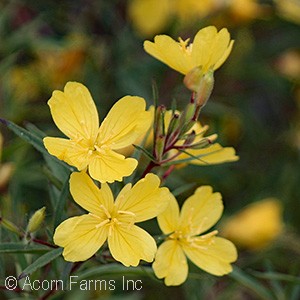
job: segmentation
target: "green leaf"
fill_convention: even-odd
[[[67,200],[70,194],[69,193],[69,180],[67,180],[64,184],[57,202],[55,207],[54,218],[54,228],[56,228],[61,222],[63,218],[64,208]]]
[[[39,253],[47,251],[49,251],[49,247],[47,247],[39,245],[27,245],[23,243],[1,243],[0,246],[0,253]]]
[[[234,266],[233,271],[229,274],[228,275],[235,280],[252,291],[253,292],[258,296],[258,299],[269,300],[275,299],[274,298],[274,296],[270,293],[268,289],[267,289],[258,281],[257,280],[241,270],[238,267]]]
[[[194,183],[186,183],[188,184],[184,184],[184,185],[179,187],[172,191],[172,193],[175,197],[182,194],[183,193],[195,187],[197,185]]]
[[[17,135],[25,141],[29,143],[42,153],[44,153],[48,154],[48,153],[43,144],[43,143],[42,139],[25,129],[19,126],[14,123],[7,120],[1,119],[0,118],[0,122],[6,126],[11,130]]]
[[[43,154],[46,155],[52,159],[55,160],[66,168],[72,172],[73,172],[77,169],[68,165],[62,161],[59,160],[55,157],[49,154],[45,147],[44,146],[42,138],[40,137],[41,131],[39,131],[39,136],[35,133],[29,131],[21,127],[10,121],[3,119],[0,118],[0,123],[4,124],[6,126],[18,136],[25,141],[29,143],[36,149]],[[32,130],[33,126],[34,125],[26,125],[29,126]],[[36,131],[36,126],[35,129]]]
[[[151,153],[149,151],[142,147],[137,145],[133,144],[134,147],[139,150],[143,152],[150,160],[155,161],[155,159]]]
[[[56,258],[61,255],[61,254],[63,250],[62,248],[57,248],[47,253],[40,257],[30,265],[22,271],[23,272],[19,275],[18,279],[21,279],[32,273],[38,269],[44,266],[49,263]]]
[[[251,274],[256,277],[262,279],[274,280],[290,282],[297,284],[300,284],[300,278],[292,275],[275,272],[265,272],[251,271]]]

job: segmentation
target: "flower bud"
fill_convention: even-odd
[[[27,232],[32,233],[39,229],[40,226],[43,221],[44,221],[45,217],[45,211],[46,207],[42,207],[42,208],[36,211],[32,216],[29,221],[27,228]]]
[[[15,233],[19,235],[20,235],[20,229],[13,223],[8,220],[1,217],[0,218],[0,224],[4,226],[4,227],[10,231]]]
[[[197,67],[193,69],[185,76],[184,81],[184,85],[185,83],[186,87],[195,92],[196,92],[196,96],[195,100],[197,106],[202,107],[205,105],[211,94],[214,84],[213,70],[210,70],[204,74],[203,73],[201,67]]]

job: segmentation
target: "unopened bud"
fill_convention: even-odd
[[[0,224],[4,226],[4,227],[10,231],[15,233],[19,235],[20,235],[20,229],[13,223],[8,220],[1,217],[0,218]]]
[[[184,143],[184,145],[190,145],[194,142],[196,135],[195,131],[193,130],[187,137]]]
[[[164,116],[166,109],[164,105],[159,105],[161,106],[158,106],[155,112],[154,132],[154,134],[155,137],[166,134],[165,133],[165,127],[164,129],[165,124],[164,120]]]
[[[185,75],[184,79],[184,83],[186,87],[192,91],[197,92],[202,78],[203,76],[202,67],[200,66],[201,67],[196,67],[194,68]]]
[[[159,136],[158,136],[156,140],[155,147],[155,156],[156,160],[161,161],[164,151],[165,145],[165,136],[163,135]]]
[[[27,232],[32,233],[39,229],[40,226],[43,221],[44,221],[45,217],[45,211],[46,207],[42,207],[42,208],[36,211],[32,216],[29,221],[27,228]]]
[[[178,113],[174,113],[172,116],[170,123],[168,127],[167,136],[170,136],[173,132],[177,131],[180,125],[179,118],[180,120],[180,115]]]
[[[202,107],[205,105],[211,94],[214,85],[214,81],[213,70],[210,70],[204,74],[203,75],[201,67],[197,67],[193,69],[185,76],[184,81],[184,83],[187,87],[188,88],[193,91],[196,92],[195,101],[197,106]]]

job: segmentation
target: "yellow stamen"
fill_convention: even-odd
[[[111,219],[111,215],[107,209],[107,208],[102,205],[100,205],[100,207],[103,211],[107,217],[107,218]]]

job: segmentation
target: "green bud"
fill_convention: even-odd
[[[201,82],[203,75],[202,68],[201,66],[193,68],[190,72],[189,72],[185,75],[184,79],[184,83],[186,87],[192,91],[197,92]]]
[[[158,162],[160,162],[162,158],[164,152],[165,146],[165,139],[166,137],[162,135],[156,138],[155,149],[155,157]]]
[[[13,223],[8,220],[4,219],[5,218],[0,218],[0,224],[4,226],[4,227],[10,231],[15,233],[19,235],[20,235],[20,229]]]
[[[45,211],[46,207],[42,207],[42,208],[36,211],[32,216],[29,221],[27,228],[27,232],[32,233],[39,229],[40,226],[43,221],[44,221],[45,217]]]
[[[198,89],[196,92],[196,99],[195,99],[197,107],[203,107],[209,99],[213,89],[214,83],[213,69],[210,71],[209,71],[205,74],[203,76],[198,87]]]

